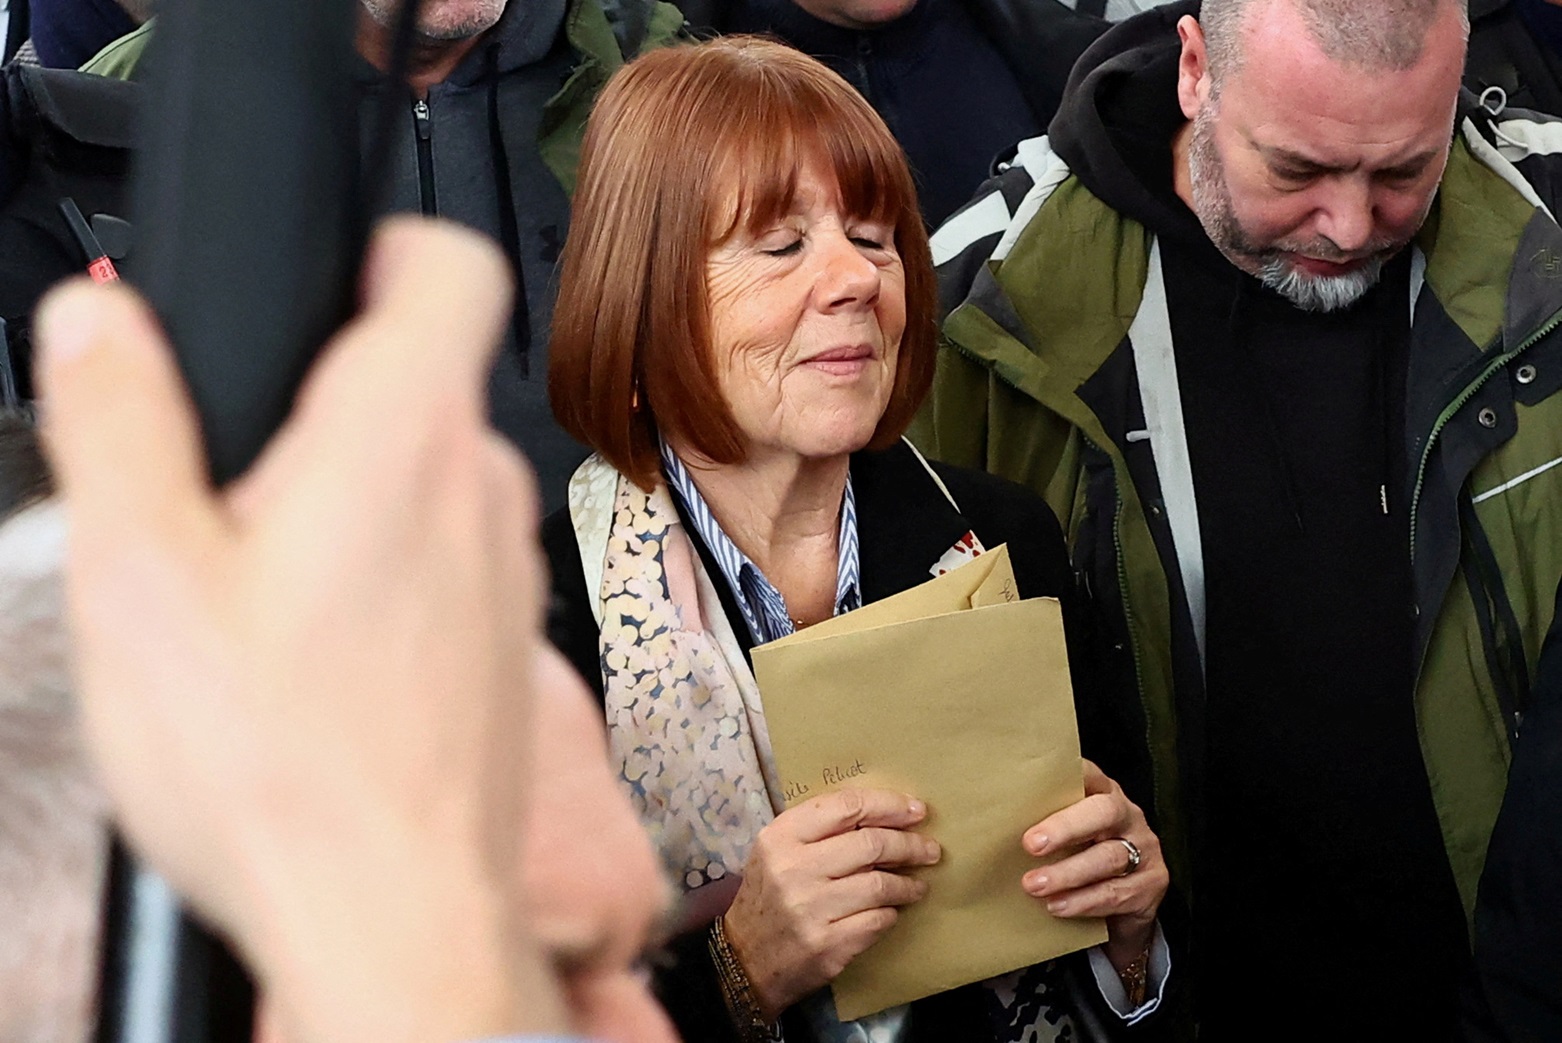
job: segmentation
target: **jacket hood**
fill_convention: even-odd
[[[1510,5],[1510,0],[1469,0],[1468,7],[1469,19],[1474,22],[1498,12]]]
[[[1052,146],[1089,190],[1109,206],[1162,235],[1170,234],[1194,242],[1207,241],[1197,220],[1171,190],[1171,136],[1186,122],[1175,95],[1180,44],[1175,25],[1183,15],[1198,15],[1199,0],[1186,0],[1153,9],[1116,25],[1084,53],[1071,74],[1062,105],[1048,130]]]

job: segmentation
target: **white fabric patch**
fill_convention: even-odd
[[[930,243],[934,267],[941,266],[984,237],[1003,231],[1009,223],[1011,216],[1002,193],[994,191],[952,217],[933,234]]]
[[[1133,349],[1143,411],[1191,618],[1201,664],[1205,658],[1205,595],[1202,556],[1202,540],[1191,470],[1158,240],[1152,243],[1141,306],[1127,334]]]
[[[1017,161],[1033,179],[1033,186],[1018,206],[1006,232],[992,256],[992,260],[1001,261],[1006,258],[1026,226],[1054,191],[1070,174],[1066,162],[1052,150],[1049,140],[1044,136],[1025,140],[1018,145]]]
[[[1496,124],[1499,140],[1499,151],[1512,162],[1517,162],[1529,155],[1549,155],[1562,152],[1562,123],[1549,121],[1543,122],[1526,119],[1503,120]]]
[[[1532,205],[1552,216],[1549,210],[1529,183],[1506,156],[1487,142],[1480,134],[1471,120],[1467,118],[1462,127],[1467,146],[1473,155],[1499,176]]]

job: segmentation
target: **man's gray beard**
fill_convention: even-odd
[[[1398,244],[1373,242],[1367,249],[1373,254],[1357,268],[1342,275],[1318,275],[1307,272],[1285,257],[1281,249],[1254,244],[1237,220],[1220,159],[1213,144],[1213,124],[1215,109],[1213,101],[1203,107],[1195,118],[1188,151],[1189,176],[1194,210],[1212,243],[1232,264],[1258,279],[1262,284],[1304,311],[1327,312],[1343,309],[1355,303],[1379,281],[1386,253]]]
[[[1297,265],[1275,256],[1261,267],[1256,276],[1264,286],[1284,297],[1303,311],[1329,312],[1350,307],[1379,281],[1384,261],[1381,257],[1370,258],[1359,267],[1342,275],[1328,276],[1305,273]]]
[[[497,23],[505,8],[507,0],[486,0],[465,20],[449,24],[440,24],[436,15],[442,0],[424,0],[419,17],[419,24],[416,34],[421,43],[452,43],[474,38],[489,30]],[[360,0],[363,6],[374,21],[383,28],[393,29],[400,11],[400,0]]]

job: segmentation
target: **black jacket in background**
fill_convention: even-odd
[[[1508,105],[1562,116],[1562,56],[1533,34],[1519,13],[1513,0],[1469,0],[1471,28],[1465,71],[1465,85],[1477,95],[1492,86],[1502,88]]]
[[[1522,729],[1514,745],[1508,787],[1489,847],[1476,910],[1476,961],[1487,1001],[1494,1038],[1505,1043],[1548,1043],[1562,1039],[1562,592],[1558,592],[1557,615],[1542,650]]]
[[[564,485],[587,451],[556,425],[546,392],[547,354],[557,259],[567,234],[570,198],[543,153],[542,136],[558,137],[558,128],[544,123],[584,116],[608,58],[577,52],[562,29],[569,12],[598,0],[511,0],[500,20],[444,81],[430,87],[421,122],[409,91],[388,85],[386,77],[359,56],[353,62],[364,156],[384,98],[394,111],[389,171],[364,171],[366,187],[388,178],[388,211],[433,213],[465,224],[497,241],[510,259],[518,280],[517,317],[491,371],[488,398],[493,425],[524,451],[536,469],[544,502],[550,509],[564,503]],[[0,84],[0,316],[15,328],[25,326],[38,299],[51,284],[86,268],[56,207],[69,194],[87,216],[129,217],[128,169],[143,108],[144,86],[84,73],[9,68]],[[612,3],[618,50],[632,55],[645,45],[649,0]],[[133,282],[135,258],[128,227],[119,244],[103,243]],[[157,63],[155,35],[143,65]]]
[[[772,34],[829,66],[869,101],[905,149],[915,177],[925,222],[934,228],[966,202],[990,173],[995,160],[1010,153],[1017,142],[1041,133],[1059,107],[1069,72],[1078,57],[1110,24],[1070,9],[1052,0],[921,0],[896,21],[862,31],[842,28],[813,17],[791,0],[679,0],[678,5],[699,34],[744,32]]]
[[[12,359],[18,368],[24,397],[30,397],[28,331],[32,309],[50,286],[66,276],[85,273],[87,260],[71,238],[57,208],[60,198],[71,197],[86,215],[125,215],[133,127],[140,86],[72,71],[51,70],[13,64],[0,71],[0,239],[0,320],[5,320]],[[117,264],[125,259],[126,239],[99,225],[99,240]]]
[[[4,32],[0,34],[0,66],[9,62],[18,49],[28,38],[30,27],[30,14],[28,0],[11,0],[9,22]]]

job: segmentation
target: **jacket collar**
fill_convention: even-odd
[[[1416,242],[1427,256],[1426,283],[1478,352],[1499,344],[1518,345],[1562,306],[1552,277],[1557,246],[1555,222],[1535,205],[1540,202],[1521,173],[1480,135],[1479,122],[1489,122],[1489,117],[1466,91],[1461,100],[1461,119],[1439,192]],[[1526,256],[1520,252],[1527,239],[1537,239],[1537,233],[1549,233],[1550,242],[1537,241]]]
[[[858,519],[862,603],[867,604],[897,594],[932,578],[932,567],[971,529],[968,522],[951,503],[914,452],[905,442],[899,442],[884,451],[862,451],[852,456],[851,472]],[[746,655],[753,645],[741,608],[725,582],[715,583],[723,608]],[[684,524],[707,572],[716,579],[722,572],[677,496],[673,498]]]
[[[1110,436],[1078,400],[1079,389],[1094,378],[1118,349],[1138,308],[1147,266],[1149,236],[1141,224],[1102,203],[1073,176],[1058,187],[1040,210],[1029,216],[1023,241],[995,269],[980,269],[965,300],[948,317],[944,329],[1004,382],[1078,424],[1094,442]],[[1416,243],[1426,256],[1425,283],[1477,352],[1497,344],[1518,345],[1562,307],[1551,272],[1562,253],[1562,231],[1523,194],[1528,187],[1521,174],[1481,138],[1471,121],[1461,119],[1442,184]],[[1113,244],[1063,265],[1059,258],[1084,236],[1099,244]],[[1030,330],[1063,328],[1074,332],[1063,341],[1036,342]],[[1538,242],[1529,255],[1519,256],[1526,240]],[[1008,336],[993,336],[994,323]],[[1473,112],[1468,94],[1463,112]]]

